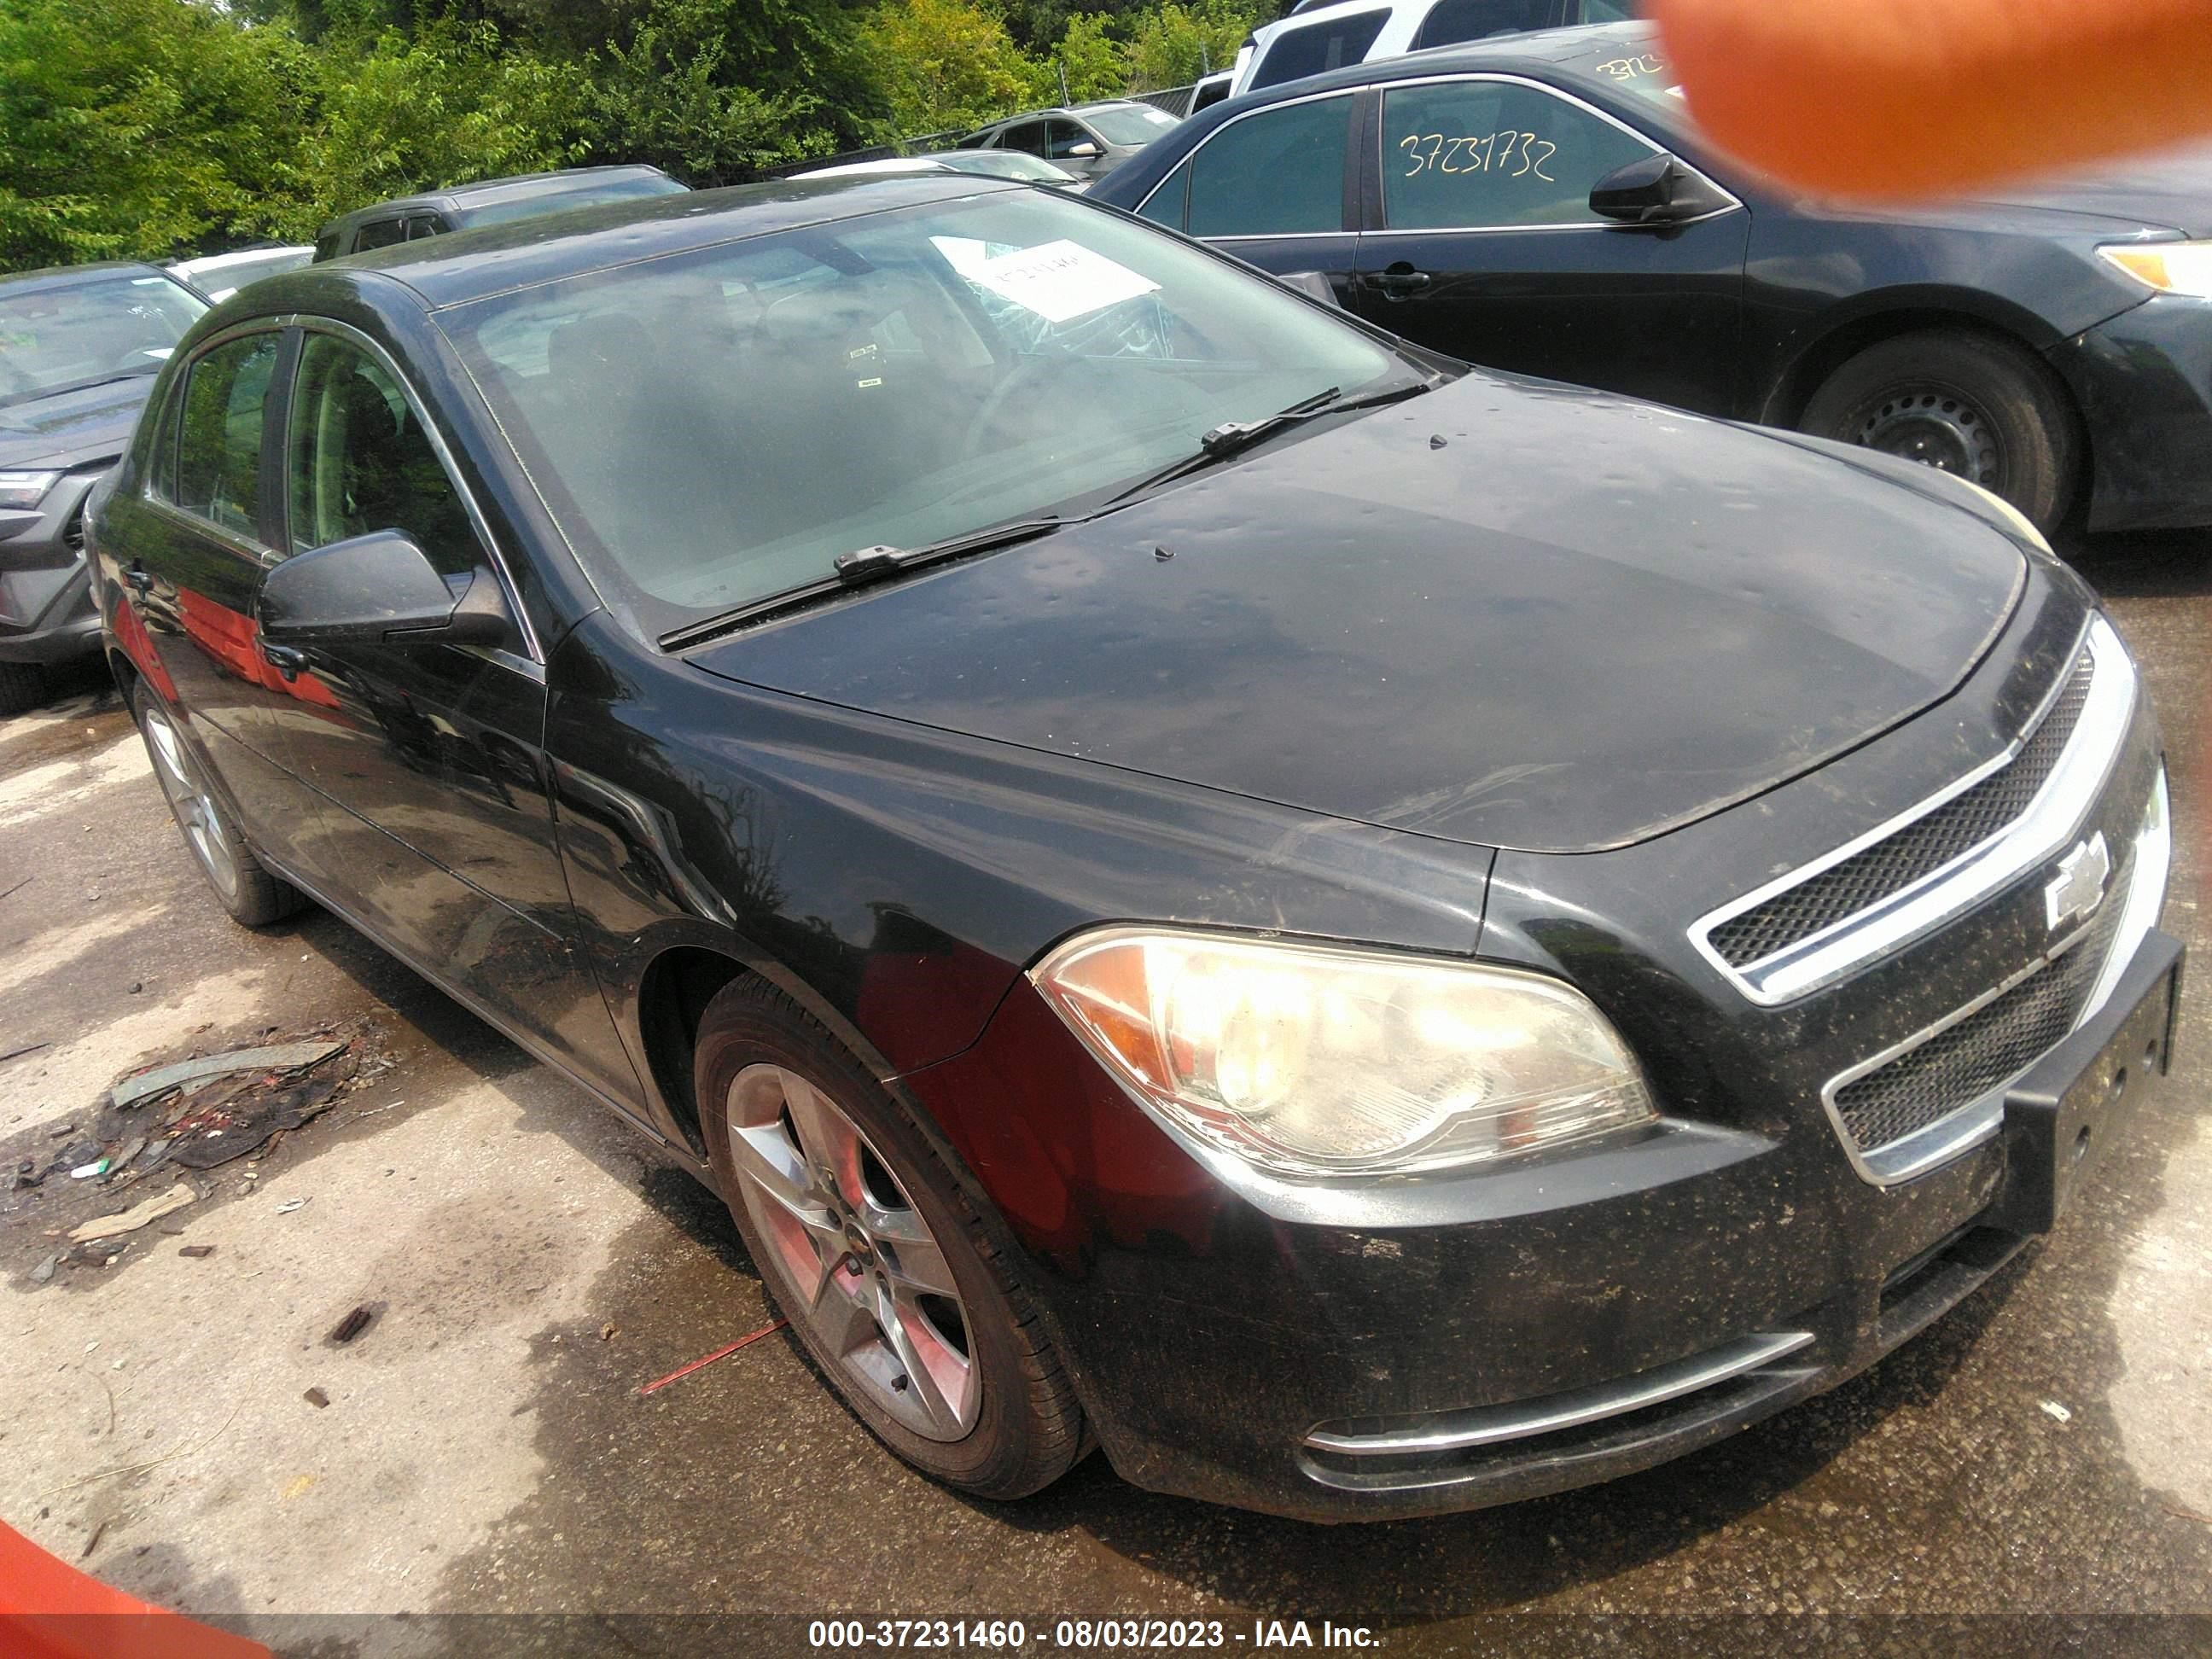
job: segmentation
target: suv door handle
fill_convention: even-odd
[[[1370,273],[1366,279],[1370,285],[1382,291],[1389,299],[1402,299],[1429,287],[1431,282],[1431,275],[1417,270],[1407,262],[1398,261],[1379,272]]]
[[[260,649],[264,657],[288,682],[295,678],[308,665],[306,652],[292,647],[272,643],[264,640],[260,642]]]

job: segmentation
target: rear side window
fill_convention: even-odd
[[[409,240],[419,240],[443,233],[447,228],[434,215],[412,216],[404,222],[404,238]]]
[[[274,331],[247,336],[216,347],[191,364],[183,401],[173,500],[179,507],[238,535],[258,541],[258,480],[267,398],[278,354],[280,336]]]
[[[1252,76],[1248,90],[1272,86],[1363,62],[1389,15],[1388,10],[1376,10],[1285,31],[1275,39]]]
[[[356,346],[328,336],[310,334],[303,349],[292,398],[287,466],[290,534],[295,553],[375,531],[399,531],[412,538],[443,575],[460,574],[476,569],[483,557],[464,503],[397,380],[381,363]]]
[[[352,252],[362,252],[394,245],[404,239],[404,222],[396,219],[371,221],[359,227],[355,236]]]
[[[1483,39],[1490,36],[1541,29],[1552,25],[1556,0],[1440,0],[1423,22],[1412,44],[1413,51]]]
[[[1024,123],[1005,129],[997,140],[998,148],[1018,150],[1042,157],[1046,155],[1046,125],[1042,120]]]
[[[1595,222],[1588,204],[1590,190],[1607,173],[1654,153],[1653,146],[1590,110],[1524,84],[1495,81],[1466,81],[1389,88],[1383,101],[1382,167],[1386,220],[1392,229],[1520,227]]]
[[[1352,94],[1285,105],[1233,121],[1216,132],[1192,157],[1188,213],[1189,234],[1195,236],[1277,235],[1331,232],[1343,229],[1344,180]]]

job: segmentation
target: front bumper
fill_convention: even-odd
[[[104,472],[100,467],[65,474],[34,510],[0,509],[0,662],[54,664],[96,654],[100,647],[99,620],[92,594],[81,528],[85,501]]]
[[[2094,532],[2195,527],[2212,523],[2212,301],[2162,294],[2059,345],[2051,353],[2051,362],[2069,385],[2081,410],[2091,458],[2087,528]]]
[[[951,1137],[1015,1231],[1106,1452],[1123,1478],[1150,1488],[1315,1521],[1393,1519],[1517,1501],[1615,1478],[1693,1451],[1850,1377],[1955,1307],[2051,1219],[2166,1072],[2183,947],[2154,932],[2140,946],[2114,994],[2069,1039],[2007,1088],[2004,1133],[1946,1166],[1895,1188],[1838,1183],[1790,1146],[1682,1125],[1634,1144],[1416,1188],[1415,1225],[1380,1225],[1381,1217],[1291,1223],[1258,1213],[1189,1163],[1104,1079],[1034,993],[1019,986],[975,1048],[904,1080]]]

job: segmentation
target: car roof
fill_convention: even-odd
[[[449,207],[459,209],[495,202],[556,194],[573,185],[588,180],[633,177],[667,176],[659,168],[643,164],[620,164],[550,171],[480,180],[372,204],[335,217],[324,228],[324,234],[369,219],[392,216],[410,210]]]
[[[271,245],[195,257],[174,262],[173,268],[201,272],[222,270],[233,265],[264,260],[275,257],[313,253],[312,245]]]
[[[833,223],[895,209],[998,192],[1030,192],[1033,185],[945,169],[926,173],[800,178],[587,206],[568,212],[459,231],[330,261],[268,279],[266,289],[287,309],[307,297],[302,284],[367,271],[381,273],[403,283],[433,311],[514,289],[659,255],[724,244],[808,226]]]
[[[178,281],[170,272],[149,263],[119,260],[94,262],[74,265],[45,267],[0,276],[0,291],[22,292],[68,288],[94,278],[125,274],[141,276],[155,276],[172,283]]]
[[[1273,101],[1281,94],[1297,96],[1317,91],[1369,85],[1389,80],[1478,70],[1494,71],[1519,68],[1542,70],[1576,58],[1595,55],[1594,48],[1613,43],[1648,43],[1656,39],[1656,27],[1643,19],[1533,31],[1376,58],[1298,80],[1280,82],[1211,107],[1201,114],[1252,107],[1256,101]]]

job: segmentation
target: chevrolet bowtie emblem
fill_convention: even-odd
[[[2101,831],[2066,854],[2058,864],[2058,874],[2044,888],[2048,927],[2055,932],[2069,922],[2087,917],[2101,902],[2110,870],[2110,858]]]

